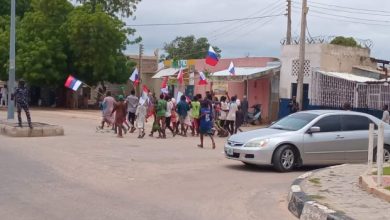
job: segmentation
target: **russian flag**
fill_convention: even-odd
[[[82,82],[79,80],[78,80],[71,75],[69,75],[65,83],[65,87],[69,88],[75,91],[77,91],[80,86],[81,86]]]
[[[135,87],[137,87],[140,81],[139,77],[139,73],[137,68],[136,67],[132,74],[130,78],[129,78],[133,83]]]
[[[199,81],[198,85],[207,85],[208,84],[207,79],[203,72],[199,72],[200,77],[200,81]]]
[[[184,73],[182,68],[180,68],[177,78],[179,84],[183,84],[184,80]]]
[[[144,86],[143,84],[142,94],[140,98],[139,103],[142,105],[149,100],[149,96],[148,95],[150,91],[145,84]]]
[[[206,59],[206,64],[213,66],[214,66],[219,62],[218,57],[216,53],[212,47],[210,44]]]
[[[168,78],[169,80],[168,76],[165,76],[163,79],[161,86],[161,93],[166,94],[170,93],[168,91]]]
[[[230,75],[234,76],[235,74],[235,68],[233,63],[232,60],[229,66],[228,70],[230,74]]]

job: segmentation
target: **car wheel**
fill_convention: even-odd
[[[294,167],[296,162],[296,154],[293,148],[294,147],[292,147],[288,145],[284,145],[284,146],[279,147],[276,151],[273,156],[273,164],[276,170],[283,172],[291,171]]]
[[[384,158],[383,157],[383,162],[386,163],[390,162],[390,146],[386,145],[385,145],[383,150]],[[373,154],[374,160],[372,161],[376,162],[377,148],[375,148],[374,151],[374,156]]]

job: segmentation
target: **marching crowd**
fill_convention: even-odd
[[[146,97],[136,97],[134,89],[127,98],[119,94],[115,99],[109,90],[100,104],[102,112],[102,120],[101,125],[96,129],[104,129],[105,125],[112,128],[121,139],[126,132],[133,133],[138,129],[138,138],[142,138],[146,135],[145,124],[148,120],[153,120],[153,124],[149,136],[153,137],[156,132],[158,138],[165,139],[167,136],[166,131],[170,132],[173,137],[180,135],[184,137],[188,135],[200,137],[200,143],[198,147],[203,148],[203,140],[205,135],[211,138],[213,150],[215,147],[215,142],[213,136],[225,137],[241,131],[240,127],[244,124],[248,111],[248,102],[245,96],[241,102],[236,95],[230,98],[227,92],[225,96],[217,97],[211,92],[206,92],[205,98],[200,94],[195,95],[192,99],[184,95],[176,99],[167,94],[162,94],[157,98],[153,93],[149,93]]]

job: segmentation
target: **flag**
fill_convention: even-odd
[[[163,79],[161,86],[161,93],[166,94],[170,93],[168,91],[168,78],[169,80],[168,76],[165,76]]]
[[[180,68],[177,78],[179,84],[183,84],[184,80],[184,73],[182,68]]]
[[[209,48],[206,58],[206,64],[213,66],[217,66],[215,65],[217,64],[219,60],[218,61],[218,57],[216,53],[210,44]]]
[[[233,63],[232,60],[229,66],[228,70],[230,74],[230,75],[235,76],[236,72],[235,74],[235,68]]]
[[[203,72],[199,72],[200,77],[200,81],[199,81],[198,85],[207,85],[208,84],[207,79]]]
[[[139,103],[142,105],[147,101],[149,100],[149,95],[148,97],[149,91],[149,90],[146,85],[143,85],[142,93],[140,98]]]
[[[130,78],[129,78],[133,83],[135,87],[137,87],[140,81],[139,77],[139,73],[137,68],[135,68]]]
[[[73,77],[74,76],[69,75],[65,83],[65,87],[72,89],[72,90],[77,91],[80,86],[81,86],[82,82]]]

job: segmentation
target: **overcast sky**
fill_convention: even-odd
[[[248,56],[271,56],[280,57],[280,41],[285,37],[287,20],[286,16],[279,16],[263,19],[194,25],[172,26],[136,27],[138,35],[142,37],[146,55],[152,55],[154,50],[163,47],[165,42],[170,42],[177,36],[185,36],[193,34],[197,37],[207,37],[213,46],[218,46],[222,51],[222,57],[228,58]],[[309,0],[308,29],[310,36],[326,36],[337,35],[350,36],[361,39],[370,39],[374,42],[371,52],[371,56],[382,59],[390,60],[390,1],[376,0]],[[166,23],[217,20],[282,14],[286,12],[286,0],[222,0],[218,1],[206,0],[142,0],[135,14],[136,19],[127,19],[126,24]],[[299,36],[300,30],[300,9],[301,0],[293,0],[292,36]],[[138,46],[134,45],[128,48],[127,53],[138,54]],[[358,10],[328,6],[333,5],[360,9],[364,10]]]

